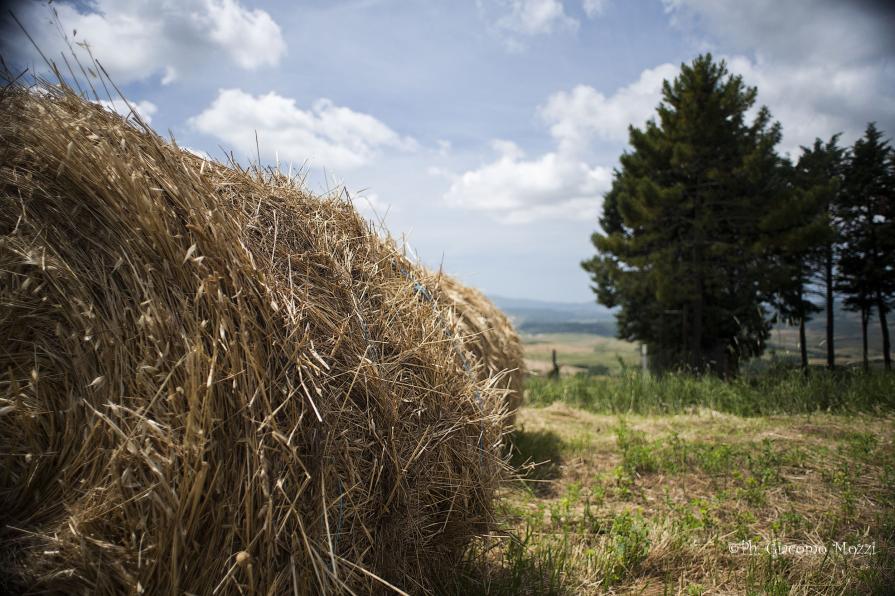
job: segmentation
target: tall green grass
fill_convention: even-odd
[[[769,371],[726,380],[710,376],[695,376],[681,373],[667,374],[660,377],[646,376],[630,369],[615,377],[596,377],[580,375],[553,380],[535,377],[527,381],[526,402],[532,406],[545,406],[555,402],[562,402],[597,413],[671,414],[688,412],[701,407],[742,416],[803,413],[825,411],[841,413],[874,412],[895,410],[895,374],[878,371],[865,372],[850,370],[835,371],[813,370],[807,377],[798,370]]]

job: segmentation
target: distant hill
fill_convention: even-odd
[[[512,319],[515,326],[521,331],[527,333],[583,333],[614,337],[616,331],[614,315],[612,311],[594,302],[555,302],[513,298],[492,295],[488,297]]]
[[[512,298],[492,294],[490,299],[509,316],[519,331],[530,334],[569,333],[589,334],[610,337],[616,337],[615,312],[593,302],[557,302]],[[835,329],[837,356],[846,360],[856,360],[860,358],[861,333],[859,314],[838,309],[835,312]],[[825,319],[823,313],[819,313],[806,325],[808,350],[812,360],[822,360],[825,356]],[[774,327],[769,340],[769,351],[796,353],[798,349],[798,328],[781,324]],[[881,343],[878,320],[873,316],[869,328],[869,346],[872,357],[878,357],[881,351]],[[890,319],[890,334],[895,342],[895,312]]]
[[[834,336],[837,358],[847,361],[858,361],[861,357],[861,338],[860,317],[858,313],[843,310],[837,307],[834,311]],[[826,322],[825,315],[822,311],[806,324],[806,342],[810,359],[821,362],[826,356]],[[794,354],[798,352],[798,328],[779,324],[773,328],[768,344],[770,350],[789,352]],[[882,343],[879,320],[872,315],[868,328],[868,343],[870,359],[878,359],[882,352]],[[890,313],[888,322],[890,337],[895,342],[895,318]]]

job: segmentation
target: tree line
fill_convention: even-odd
[[[765,106],[754,110],[758,92],[707,53],[684,65],[675,80],[663,82],[662,99],[655,116],[643,128],[629,127],[629,149],[622,154],[609,191],[604,196],[600,228],[591,238],[598,253],[581,265],[590,273],[598,302],[617,311],[618,337],[648,344],[653,366],[660,370],[679,369],[733,376],[742,360],[763,354],[774,322],[799,326],[802,368],[808,369],[805,322],[825,311],[827,366],[835,368],[834,303],[838,298],[845,309],[860,313],[865,369],[868,365],[868,325],[875,314],[882,331],[884,366],[891,369],[891,346],[886,318],[895,300],[895,151],[872,122],[852,147],[840,146],[840,134],[803,148],[795,160],[777,153],[782,130]]]

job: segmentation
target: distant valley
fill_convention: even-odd
[[[537,336],[562,334],[589,335],[615,338],[617,330],[614,311],[593,302],[557,302],[512,298],[494,295],[489,298],[510,317],[516,327],[523,336]],[[837,358],[843,362],[860,360],[861,355],[861,342],[860,319],[859,314],[836,308],[834,321]],[[798,327],[778,324],[773,329],[768,342],[767,356],[774,354],[784,357],[798,353]],[[819,313],[805,325],[809,356],[812,362],[820,364],[825,360],[825,319],[823,313]],[[880,357],[882,343],[878,318],[872,317],[869,327],[869,349],[872,360]],[[889,322],[890,334],[895,342],[895,313],[891,313]]]
[[[511,298],[495,295],[488,297],[512,319],[513,323],[520,332],[530,334],[542,334],[565,333],[587,334],[614,337],[616,333],[615,317],[612,311],[594,302],[556,302]]]

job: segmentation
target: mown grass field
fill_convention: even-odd
[[[522,478],[505,485],[498,504],[501,532],[477,545],[450,591],[460,594],[581,594],[616,593],[671,594],[889,594],[895,573],[895,375],[815,374],[807,380],[792,370],[726,384],[716,380],[679,377],[646,380],[631,372],[619,377],[568,377],[555,382],[531,378],[513,439],[513,463],[523,467]]]
[[[618,373],[622,368],[622,363],[626,366],[638,366],[640,361],[639,349],[636,344],[610,337],[580,333],[546,333],[544,334],[525,334],[521,336],[525,351],[526,364],[530,371],[540,374],[548,372],[551,367],[551,352],[556,349],[562,373],[566,375],[587,372],[594,374]]]
[[[640,367],[640,345],[611,337],[586,333],[522,333],[521,337],[524,346],[526,363],[530,371],[536,374],[544,374],[552,368],[551,352],[556,349],[562,374],[572,375],[584,372],[591,374],[618,374],[624,367]],[[837,363],[841,365],[858,364],[861,359],[861,339],[859,323],[855,313],[839,312],[837,316],[835,344]],[[798,328],[779,325],[773,328],[768,339],[768,349],[759,362],[747,363],[743,365],[765,364],[773,361],[797,364],[800,358]],[[818,318],[809,323],[806,334],[809,362],[817,367],[826,364],[825,331],[823,321]],[[868,342],[870,359],[878,365],[882,360],[882,339],[878,324],[869,326]],[[895,336],[895,321],[890,327],[890,335]]]

